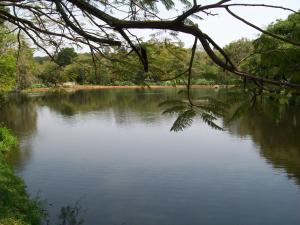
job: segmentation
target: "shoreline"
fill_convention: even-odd
[[[39,88],[33,88],[27,89],[20,91],[23,93],[46,92],[57,90],[73,91],[82,90],[90,90],[111,89],[171,89],[182,88],[180,89],[187,87],[184,85],[178,85],[174,86],[168,85],[154,85],[144,86],[136,85],[128,86],[130,85],[121,86],[91,85],[76,85],[72,86],[53,87]],[[193,85],[192,88],[204,88],[215,89],[227,87],[230,88],[236,86],[234,85]]]
[[[18,145],[18,141],[17,137],[12,134],[7,128],[0,126],[0,136],[2,136],[2,139],[0,139],[0,177],[1,185],[0,190],[1,194],[0,203],[0,225],[37,225],[41,224],[41,222],[45,215],[38,200],[32,199],[26,191],[26,185],[23,179],[16,175],[12,165],[9,164],[6,158],[6,154],[14,149]]]

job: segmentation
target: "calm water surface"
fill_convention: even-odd
[[[225,122],[226,118],[220,118],[218,123],[225,127],[225,131],[216,131],[197,119],[190,128],[178,133],[168,132],[176,117],[171,115],[162,115],[162,110],[156,105],[165,99],[176,97],[176,89],[168,90],[113,90],[83,91],[67,94],[51,94],[12,97],[11,101],[0,113],[0,121],[13,130],[20,138],[20,149],[15,151],[9,157],[16,171],[25,181],[31,196],[39,195],[46,200],[45,206],[49,211],[51,220],[55,222],[61,207],[78,203],[82,209],[81,215],[87,225],[274,225],[300,225],[300,111],[292,108],[250,112],[228,126]],[[220,95],[213,90],[197,90],[199,95]]]

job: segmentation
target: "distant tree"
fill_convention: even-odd
[[[62,69],[53,62],[49,61],[47,61],[40,65],[39,64],[37,69],[38,73],[38,78],[45,84],[51,86],[56,86],[63,82],[67,81],[68,79],[64,73],[63,74]]]
[[[200,50],[196,52],[195,56],[195,60],[193,68],[193,79],[194,77],[196,83],[202,84],[206,84],[204,83],[200,83],[198,82],[204,79],[208,81],[212,81],[215,83],[220,83],[221,79],[222,81],[222,76],[220,76],[220,71],[219,69],[206,53],[206,52],[200,49]]]
[[[254,47],[253,46],[253,41],[246,38],[243,38],[236,41],[234,41],[230,43],[223,48],[226,53],[231,59],[234,64],[242,70],[245,71],[249,71],[248,64],[246,63],[247,59],[253,52]],[[219,73],[224,74],[224,79],[227,82],[231,83],[235,82],[236,83],[241,81],[240,77],[237,77],[233,74],[227,71],[219,71]]]
[[[63,48],[57,55],[56,59],[56,63],[61,66],[66,66],[72,63],[74,58],[78,55],[77,54],[74,49],[75,48]]]
[[[88,83],[92,83],[91,80],[91,76],[95,74],[94,73],[95,68],[93,67],[93,63],[90,55],[81,54],[76,57],[72,63],[66,66],[65,67],[62,72],[68,79],[70,81],[76,81],[76,83],[81,84]]]
[[[20,37],[20,42],[22,42],[22,44],[16,53],[17,62],[16,67],[17,71],[16,72],[16,88],[20,90],[26,89],[36,82],[36,75],[37,77],[36,70],[36,62],[34,61],[33,54],[33,49],[30,48],[28,44],[24,39],[23,37]]]
[[[224,50],[227,54],[232,60],[236,65],[238,65],[250,55],[253,51],[253,41],[246,38],[243,38],[236,41],[234,41],[230,43],[224,47]]]

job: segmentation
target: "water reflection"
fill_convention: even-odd
[[[37,103],[38,99],[32,98],[25,95],[11,95],[8,102],[0,111],[0,123],[4,124],[15,132],[15,134],[21,137],[31,136],[36,132],[37,110]]]
[[[284,168],[287,172],[288,176],[295,178],[300,185],[300,141],[299,137],[300,129],[300,110],[293,107],[286,107],[274,105],[269,102],[267,102],[258,108],[253,108],[244,113],[239,119],[228,127],[231,133],[242,138],[248,136],[258,147],[262,156],[276,168]]]
[[[178,98],[177,90],[173,89],[169,90],[143,90],[139,89],[133,90],[120,90],[89,91],[79,91],[72,93],[61,92],[31,97],[24,95],[11,96],[8,104],[1,110],[0,117],[0,122],[14,131],[21,139],[28,138],[35,134],[37,127],[37,111],[39,107],[45,106],[58,113],[68,118],[80,113],[96,113],[110,109],[114,120],[119,125],[127,126],[132,122],[127,112],[129,111],[135,114],[132,118],[138,118],[145,123],[159,123],[163,116],[153,116],[153,113],[157,113],[160,109],[157,107],[158,103],[168,99]],[[264,104],[261,109],[253,108],[247,111],[240,119],[229,125],[226,124],[226,117],[224,124],[232,134],[241,137],[249,136],[259,147],[261,155],[263,156],[276,167],[281,168],[285,168],[290,176],[297,178],[300,183],[300,140],[299,136],[300,130],[300,110],[293,107],[281,107],[270,104]],[[24,155],[19,151],[12,155],[14,163],[25,161],[30,157],[30,153],[31,145],[22,146]],[[199,95],[208,95],[220,98],[226,96],[226,92],[217,92],[213,90],[199,90],[195,92]]]
[[[19,137],[20,141],[20,148],[15,149],[14,153],[9,155],[9,158],[17,168],[23,168],[26,163],[30,160],[31,156],[31,152],[32,146],[30,140],[33,135],[35,135],[37,127],[37,108],[38,106],[36,100],[38,99],[30,98],[25,95],[11,95],[8,102],[0,111],[0,123],[9,128]],[[21,147],[22,151],[19,151]]]
[[[177,90],[119,90],[115,90],[81,91],[70,93],[58,93],[29,96],[11,96],[10,101],[0,112],[0,121],[13,130],[21,139],[20,149],[11,154],[10,158],[18,173],[24,177],[32,194],[41,187],[53,201],[62,200],[57,206],[66,205],[70,199],[82,194],[90,193],[85,203],[89,205],[89,225],[98,224],[97,217],[107,218],[101,222],[109,222],[138,224],[142,221],[147,224],[230,224],[234,221],[238,224],[278,224],[298,224],[300,220],[298,212],[300,208],[299,202],[300,166],[300,149],[299,130],[300,110],[292,107],[280,107],[267,103],[247,111],[238,120],[227,124],[230,114],[220,119],[226,129],[225,132],[214,131],[197,120],[193,127],[179,134],[167,132],[175,118],[171,115],[162,115],[158,103],[168,99],[177,98]],[[194,94],[200,96],[208,95],[226,100],[226,92],[196,89]],[[275,176],[267,166],[258,159],[262,158],[279,171],[280,179]],[[289,183],[280,175],[292,177],[297,183]],[[280,213],[278,202],[286,206],[288,210]],[[276,193],[284,189],[286,193]],[[274,191],[269,193],[270,185]],[[256,148],[261,157],[257,157]],[[261,207],[255,206],[261,201]],[[253,142],[257,147],[252,147]],[[61,189],[56,189],[57,184]]]

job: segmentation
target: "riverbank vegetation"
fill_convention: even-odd
[[[29,198],[25,190],[25,185],[23,181],[18,177],[14,174],[13,170],[10,165],[6,162],[5,158],[5,154],[6,154],[15,147],[16,147],[18,142],[16,137],[14,137],[8,129],[3,127],[0,127],[0,190],[0,225],[40,225],[41,219],[43,214],[37,202]]]

